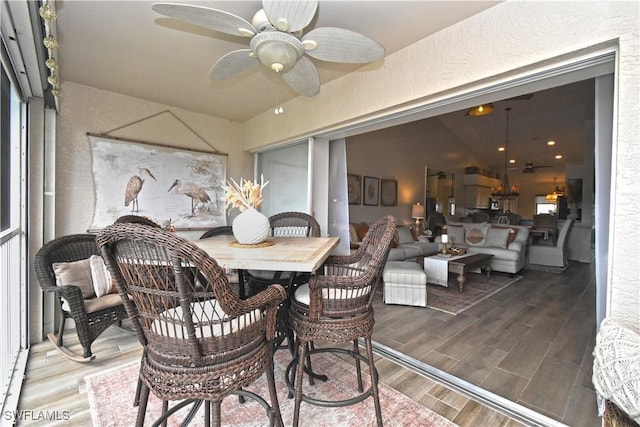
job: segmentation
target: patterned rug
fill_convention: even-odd
[[[138,409],[132,405],[137,383],[138,363],[132,363],[85,377],[94,427],[113,426],[130,426],[134,425]],[[380,395],[384,424],[390,426],[422,426],[455,427],[454,423],[387,386],[379,384]],[[343,399],[354,396],[356,391],[355,376],[355,368],[331,354],[312,355],[312,364],[316,372],[325,373],[329,378],[328,382],[316,381],[314,386],[309,386],[306,378],[303,386],[306,392],[317,398]],[[348,407],[338,408],[325,408],[302,403],[300,417],[300,424],[306,427],[311,426],[355,426],[359,427],[375,425],[375,415],[372,398],[369,398],[362,402]],[[232,395],[222,403],[222,425],[249,427],[268,425],[268,420],[262,406],[250,400],[240,406],[237,396]],[[291,358],[288,351],[276,351],[275,362],[275,371],[276,383],[284,425],[291,425],[293,416],[293,399],[287,399],[287,389],[284,379],[284,371]],[[161,402],[151,394],[144,425],[151,425],[161,412]],[[268,394],[265,375],[247,389],[268,399]],[[201,426],[205,423],[202,408],[189,426]],[[181,417],[170,418],[168,426],[177,426],[185,413],[184,408]],[[368,384],[368,376],[364,379]]]
[[[449,274],[448,287],[429,284],[427,286],[427,307],[451,314],[456,315],[474,306],[484,300],[521,279],[523,276],[515,276],[512,278],[505,274],[492,274],[488,282],[485,274],[467,273],[463,292],[459,294],[457,275]]]

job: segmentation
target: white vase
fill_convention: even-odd
[[[237,216],[233,221],[232,228],[233,234],[239,244],[255,244],[263,242],[269,234],[270,230],[270,223],[268,218],[263,214],[253,208],[249,208]]]

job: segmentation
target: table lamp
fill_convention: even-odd
[[[416,227],[417,231],[421,230],[420,225],[420,220],[425,218],[425,206],[420,204],[421,203],[417,203],[413,205],[412,206],[411,212],[411,216],[416,222]]]

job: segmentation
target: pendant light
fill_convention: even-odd
[[[514,200],[519,196],[518,187],[510,185],[508,175],[507,173],[508,157],[509,129],[509,113],[512,108],[508,107],[505,110],[507,114],[506,121],[506,133],[504,154],[505,158],[504,163],[504,172],[501,183],[497,188],[492,189],[491,196],[495,199],[502,201],[503,200]]]

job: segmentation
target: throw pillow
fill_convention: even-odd
[[[465,241],[468,245],[473,246],[484,246],[486,240],[488,229],[491,227],[485,223],[479,224],[470,224],[465,227]]]
[[[485,241],[484,246],[490,247],[507,248],[508,244],[508,240],[512,231],[507,228],[500,228],[490,227],[488,230]]]
[[[97,255],[92,255],[90,258],[90,264],[93,287],[96,297],[101,297],[101,296],[113,293],[117,293],[115,283],[112,279],[110,274],[102,258]]]
[[[350,243],[356,243],[360,242],[360,240],[356,230],[356,225],[352,223],[350,223],[349,226],[349,233]]]
[[[397,244],[400,245],[411,243],[415,241],[409,228],[410,227],[402,226],[397,228],[397,232],[398,240]]]
[[[362,240],[366,234],[369,228],[369,224],[363,222],[356,225],[356,232],[360,242]]]
[[[449,244],[454,245],[462,245],[465,241],[465,229],[463,226],[453,225],[446,225],[449,242]]]
[[[510,231],[507,243],[507,246],[513,242],[516,238],[518,231],[518,229],[514,227],[509,227],[492,224],[490,228],[497,229],[509,229]]]
[[[73,262],[53,263],[52,265],[56,279],[57,286],[74,285],[80,288],[83,298],[87,299],[95,296],[93,287],[91,274],[90,259],[86,259]]]

